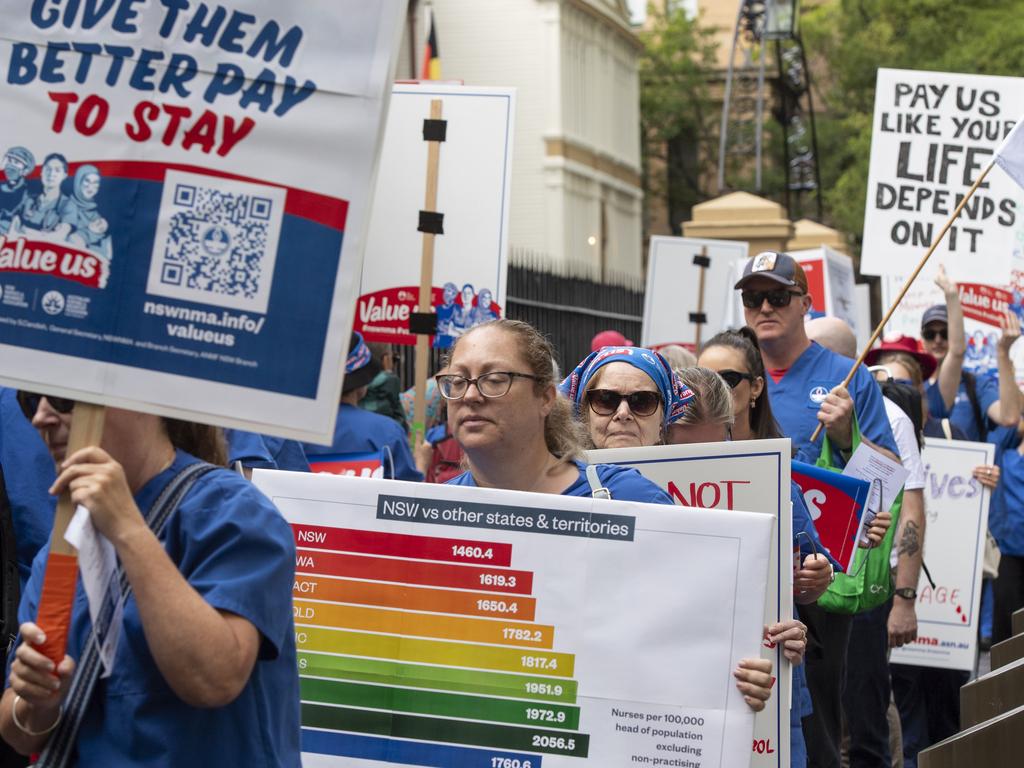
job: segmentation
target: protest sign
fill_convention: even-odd
[[[848,572],[856,551],[857,537],[863,512],[871,490],[869,482],[798,461],[792,461],[793,479],[799,487],[822,543],[842,566],[844,572]]]
[[[826,246],[816,249],[792,252],[791,255],[802,265],[808,282],[808,290],[812,300],[812,305],[807,317],[811,319],[824,316],[841,318],[857,333],[858,319],[856,308],[854,267],[850,257]]]
[[[389,478],[394,478],[394,467],[389,446],[384,446],[383,451],[375,452],[330,453],[307,456],[311,472],[360,477]]]
[[[665,490],[677,504],[691,507],[749,511],[770,514],[778,518],[780,535],[774,536],[768,585],[764,606],[764,624],[770,624],[793,618],[792,575],[793,556],[790,469],[791,441],[779,439],[588,451],[587,461],[631,466]],[[752,766],[786,768],[790,765],[789,697],[792,669],[779,649],[762,648],[762,656],[772,660],[779,679],[776,694],[755,720]]]
[[[728,310],[734,292],[733,262],[745,263],[749,247],[746,242],[705,239],[653,236],[650,241],[641,344],[646,347],[670,344],[696,346],[730,325]]]
[[[0,196],[0,342],[3,383],[106,405],[324,442],[332,432],[353,311],[372,184],[405,4],[395,0],[367,4],[351,0],[317,0],[289,5],[262,0],[236,0],[211,11],[206,4],[117,2],[52,4],[0,0],[5,34],[0,43],[0,95],[5,106],[2,189]]]
[[[964,315],[964,326],[967,345],[963,366],[964,370],[980,375],[997,375],[997,345],[1001,334],[999,319],[1005,307],[1024,319],[1024,262],[1011,273],[1010,282],[997,286],[967,282],[958,284]],[[911,288],[886,328],[886,336],[906,335],[921,338],[921,319],[925,310],[934,305],[946,303],[942,291],[933,283],[934,269],[930,279],[919,278]],[[902,278],[883,276],[882,281],[883,303],[889,302],[899,292]],[[1010,352],[1019,384],[1024,382],[1024,345],[1015,344]]]
[[[935,582],[933,589],[923,571],[917,589],[918,636],[916,641],[892,651],[890,662],[932,667],[973,671],[977,654],[977,642],[982,584],[982,568],[991,492],[971,476],[974,466],[993,463],[994,448],[991,444],[926,438],[926,448],[921,452],[926,471],[925,502],[927,518],[924,539],[924,559]]]
[[[656,759],[732,768],[748,765],[753,718],[731,674],[740,659],[757,655],[770,539],[774,522],[768,515],[690,509],[599,499],[309,474],[256,471],[253,482],[273,500],[294,528],[297,547],[294,612],[303,705],[303,765],[308,766],[441,765],[566,767],[654,764]]]
[[[432,290],[438,326],[433,346],[448,347],[458,335],[474,325],[504,315],[506,288],[509,199],[515,106],[515,89],[403,84],[394,85],[369,226],[355,325],[368,341],[413,345],[416,337],[409,332],[409,319],[419,303],[422,234],[417,228],[427,174],[424,126],[433,99],[442,101],[445,129],[438,170],[438,212],[443,214],[443,234],[435,239]]]
[[[908,275],[991,158],[1024,110],[1024,79],[1006,77],[885,69],[878,70],[861,265],[862,274]],[[1005,174],[997,170],[989,175],[937,250],[935,259],[944,261],[952,277],[1000,285],[1007,278],[1012,254],[1020,248],[1022,190]]]

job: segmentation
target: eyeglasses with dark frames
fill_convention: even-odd
[[[744,307],[751,309],[755,309],[760,308],[766,299],[773,308],[780,308],[789,306],[794,296],[803,296],[803,292],[797,292],[784,289],[775,289],[768,291],[741,291],[741,299]]]
[[[717,371],[718,375],[723,379],[730,389],[735,389],[739,384],[743,380],[753,383],[755,377],[752,374],[729,369]]]
[[[71,413],[76,403],[73,399],[49,396],[21,390],[17,392],[17,400],[22,412],[29,421],[33,419],[39,407],[41,401],[44,397],[51,407],[60,414],[67,414]]]
[[[661,397],[658,392],[650,391],[639,391],[628,393],[624,393],[603,389],[593,389],[586,393],[587,400],[591,409],[595,414],[603,416],[611,416],[618,410],[621,403],[624,399],[633,415],[646,417],[654,414],[661,403]]]
[[[468,378],[460,375],[450,374],[439,374],[434,377],[443,398],[450,400],[458,400],[463,398],[467,392],[470,385],[475,385],[481,396],[488,398],[497,398],[506,395],[510,390],[515,378],[523,378],[536,381],[540,378],[534,375],[516,372],[495,371],[482,374],[475,378]]]

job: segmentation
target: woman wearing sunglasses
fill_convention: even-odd
[[[586,466],[580,459],[584,437],[578,423],[573,419],[570,402],[556,392],[554,351],[549,342],[528,323],[504,319],[478,325],[457,339],[443,372],[435,376],[441,394],[448,402],[448,428],[465,453],[469,471],[451,480],[451,484],[578,496],[596,495],[605,488],[613,499],[672,504],[667,494],[633,469],[601,464]],[[733,676],[748,705],[755,711],[762,709],[771,692],[771,665],[759,659],[741,661]]]
[[[45,547],[35,561],[19,608],[20,641],[10,660],[8,685],[0,702],[0,736],[23,754],[42,752],[47,765],[244,764],[299,766],[299,697],[294,633],[291,612],[295,552],[292,532],[273,504],[239,474],[215,467],[226,460],[219,429],[108,407],[102,443],[67,454],[74,401],[20,392],[18,400],[45,442],[59,471],[50,493],[69,492],[72,502],[86,507],[94,527],[112,544],[129,589],[120,618],[101,623],[122,628],[105,680],[84,590],[79,582],[68,634],[67,654],[56,667],[38,648],[46,640],[35,622],[49,553]],[[191,477],[175,504],[166,491]],[[153,522],[157,510],[165,515],[163,525]]]
[[[673,372],[669,364],[659,353],[643,348],[625,346],[603,348],[585,358],[560,385],[560,390],[572,403],[577,416],[586,428],[591,446],[599,449],[649,446],[663,443],[667,426],[681,417],[693,395]]]

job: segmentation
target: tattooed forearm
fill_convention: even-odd
[[[905,525],[902,536],[899,543],[898,552],[898,556],[914,557],[920,550],[920,540],[919,525],[913,521],[908,520]]]

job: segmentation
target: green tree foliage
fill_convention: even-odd
[[[803,38],[818,93],[825,98],[819,125],[819,156],[826,215],[835,226],[852,235],[858,244],[862,233],[871,138],[876,72],[879,67],[999,75],[1024,76],[1024,0],[832,0],[804,13],[801,20]]]
[[[702,174],[717,142],[719,112],[711,97],[709,74],[714,71],[716,47],[712,32],[701,27],[698,20],[689,18],[679,9],[659,10],[652,2],[648,9],[649,27],[639,34],[645,49],[640,61],[641,119],[645,200],[656,198],[666,200],[669,223],[675,230],[693,205],[708,197]]]

